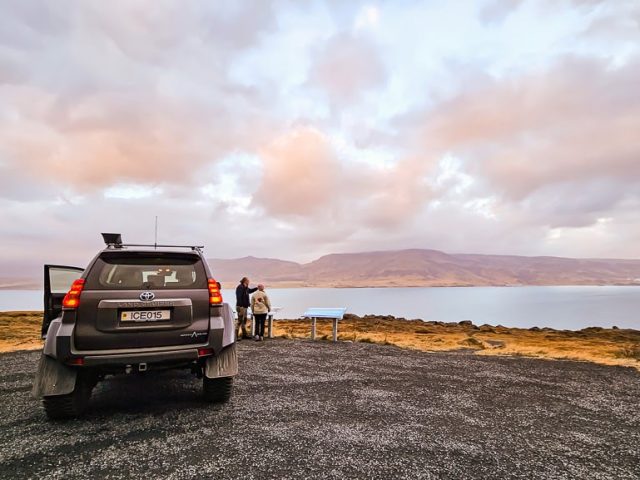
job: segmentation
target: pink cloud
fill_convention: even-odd
[[[279,215],[308,215],[327,208],[341,190],[343,177],[340,164],[326,137],[317,130],[310,127],[304,127],[295,130],[279,138],[261,150],[261,154],[264,164],[261,180],[257,171],[254,180],[260,185],[254,197],[254,203],[263,207],[268,214]]]
[[[587,182],[597,178],[614,178],[623,183],[640,181],[640,135],[640,97],[633,86],[640,77],[640,59],[617,69],[608,69],[605,64],[591,60],[568,59],[545,71],[518,78],[490,81],[468,89],[451,100],[443,103],[424,115],[419,136],[419,147],[434,154],[452,152],[464,159],[471,173],[487,179],[496,190],[516,200],[521,200],[542,187],[565,182]]]
[[[267,214],[277,216],[303,216],[320,218],[324,221],[346,222],[357,229],[356,225],[365,228],[386,228],[399,225],[416,216],[433,194],[426,180],[427,174],[434,168],[434,163],[420,158],[405,159],[385,168],[374,168],[363,165],[347,164],[333,148],[329,137],[312,127],[300,127],[289,132],[261,150],[263,164],[262,179],[256,171],[255,180],[260,182],[253,201],[254,206],[263,208]]]
[[[310,84],[322,86],[333,101],[339,104],[351,103],[365,90],[381,85],[385,82],[387,73],[379,52],[371,39],[364,36],[356,36],[345,33],[341,33],[332,37],[319,51],[310,72],[309,80]]]

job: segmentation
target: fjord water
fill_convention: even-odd
[[[626,286],[578,286],[528,287],[403,288],[349,288],[341,289],[325,288],[267,289],[273,305],[284,308],[275,318],[298,318],[307,307],[347,307],[348,311],[360,315],[371,314],[452,322],[469,320],[478,325],[485,324],[527,328],[534,326],[576,330],[592,326],[629,328],[640,329],[640,287]],[[13,310],[42,310],[42,291],[0,290],[0,311]],[[224,300],[234,303],[234,290],[223,290]]]

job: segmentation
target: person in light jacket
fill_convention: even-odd
[[[271,309],[270,301],[267,295],[264,291],[264,285],[260,284],[258,286],[258,291],[254,293],[251,299],[251,306],[255,323],[255,333],[254,340],[259,341],[264,341],[264,331],[266,318]]]

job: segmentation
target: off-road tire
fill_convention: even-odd
[[[65,395],[51,396],[47,396],[43,397],[43,404],[47,417],[51,420],[58,420],[74,418],[82,415],[85,411],[88,405],[92,390],[95,385],[95,381],[78,376],[75,388],[71,393]]]
[[[226,403],[230,398],[232,393],[233,383],[233,377],[210,378],[204,377],[203,380],[203,393],[205,401],[216,403]]]

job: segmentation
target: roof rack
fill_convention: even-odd
[[[157,243],[151,244],[138,244],[128,243],[126,244],[122,243],[122,239],[120,234],[112,233],[103,233],[102,235],[108,249],[120,249],[124,247],[147,247],[157,249],[158,247],[163,248],[187,248],[201,253],[201,251],[205,247],[201,245],[180,245],[158,244]]]
[[[201,251],[205,247],[201,245],[180,245],[158,244],[150,244],[114,243],[108,243],[106,248],[113,249],[119,249],[125,247],[147,247],[156,249],[159,248],[185,248],[197,251]]]

